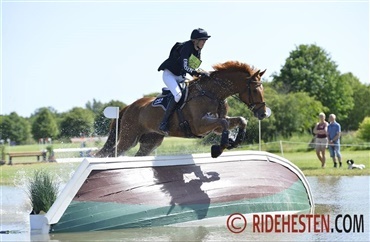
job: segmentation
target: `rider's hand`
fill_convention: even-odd
[[[202,74],[201,73],[195,70],[193,71],[192,71],[191,75],[194,76],[198,77]]]

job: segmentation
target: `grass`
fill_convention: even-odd
[[[300,168],[306,176],[347,176],[370,175],[370,150],[354,150],[343,147],[342,154],[343,168],[333,168],[333,163],[327,150],[327,154],[326,168],[321,168],[321,164],[318,159],[314,150],[307,150],[307,142],[298,142],[288,142],[283,144],[284,154],[280,154],[280,146],[279,142],[261,145],[261,149],[282,156],[290,161]],[[0,185],[15,185],[20,177],[24,175],[28,176],[34,171],[41,168],[47,171],[65,177],[61,180],[67,181],[69,177],[68,175],[74,171],[79,164],[75,163],[36,162],[36,157],[20,157],[18,158],[13,158],[13,166],[5,165],[0,166]],[[174,138],[165,138],[163,143],[156,151],[153,155],[170,155],[196,153],[210,153],[210,145],[200,145],[197,139],[192,139]],[[47,145],[42,146],[36,145],[27,145],[23,146],[16,146],[8,147],[6,152],[37,151],[41,149],[45,149]],[[363,164],[367,167],[362,170],[347,170],[346,159],[353,159],[358,164]],[[81,144],[54,144],[53,148],[78,148]],[[259,150],[259,145],[246,145],[235,150]],[[133,156],[138,148],[137,146],[125,155]],[[93,143],[87,143],[87,147],[96,147],[97,145]],[[79,156],[79,152],[73,155]]]
[[[362,175],[370,175],[370,151],[366,150],[353,151],[351,150],[345,150],[341,151],[342,157],[342,168],[334,168],[332,158],[331,159],[328,151],[326,154],[326,167],[321,169],[321,163],[316,156],[315,151],[304,152],[300,152],[284,153],[283,157],[287,159],[299,167],[306,176],[341,176],[345,175],[349,176]],[[358,164],[363,164],[367,167],[362,170],[354,169],[349,171],[346,162],[347,159],[352,159]],[[276,155],[281,155],[280,153]]]

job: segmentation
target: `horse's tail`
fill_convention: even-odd
[[[103,147],[95,154],[95,157],[102,157],[113,156],[115,144],[116,130],[116,119],[113,119],[110,124],[109,132],[107,140]],[[120,129],[120,125],[122,117],[128,106],[126,106],[126,107],[121,110],[120,110],[119,114],[118,123],[118,129],[117,131],[119,135]]]

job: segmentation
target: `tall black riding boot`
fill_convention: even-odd
[[[173,97],[169,100],[169,102],[162,121],[160,125],[159,130],[164,131],[162,132],[166,134],[164,135],[168,135],[169,127],[168,122],[170,117],[175,109],[177,103],[176,102]]]

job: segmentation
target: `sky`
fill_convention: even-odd
[[[307,45],[314,44],[324,49],[342,74],[350,72],[366,84],[370,84],[369,75],[369,1],[139,1],[29,1],[1,0],[1,55],[0,114],[6,115],[15,112],[22,117],[28,117],[38,109],[44,107],[52,107],[59,113],[68,111],[75,107],[85,107],[86,103],[95,100],[104,103],[114,100],[129,104],[146,94],[159,92],[164,85],[161,72],[157,71],[158,66],[167,58],[170,50],[174,43],[189,40],[191,31],[196,28],[203,28],[212,36],[206,43],[202,52],[202,69],[212,71],[212,65],[230,60],[235,60],[250,64],[259,69],[267,69],[265,79],[272,80],[271,75],[280,71],[290,53],[302,44]]]

